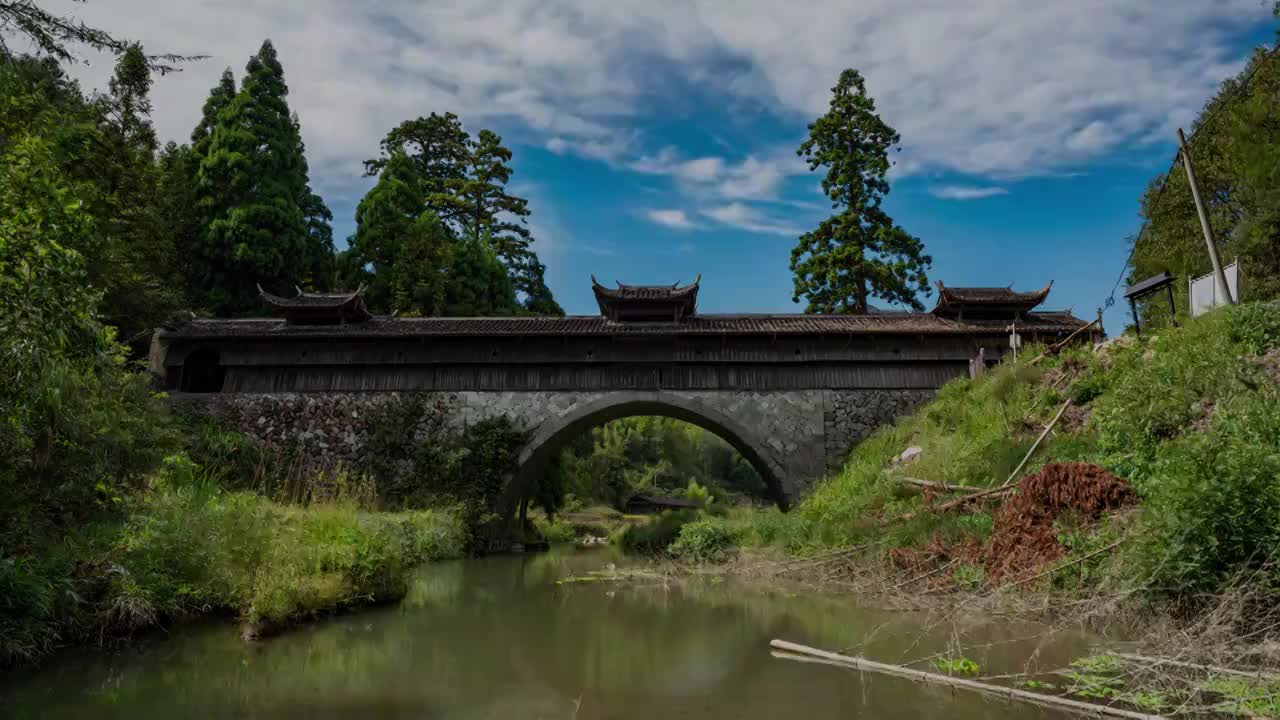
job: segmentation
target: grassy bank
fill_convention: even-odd
[[[282,505],[254,493],[224,491],[195,465],[180,456],[168,460],[146,489],[121,499],[122,511],[70,533],[46,552],[6,560],[0,571],[0,660],[11,662],[35,660],[60,644],[117,639],[183,619],[213,614],[237,617],[249,635],[275,631],[298,621],[354,606],[400,599],[407,591],[410,570],[422,562],[461,556],[466,538],[463,524],[454,513],[437,511],[367,512],[348,500],[301,506]]]
[[[1280,540],[1280,306],[1256,304],[1219,310],[1174,329],[1159,329],[1140,339],[1124,337],[1099,348],[1075,348],[1031,366],[1035,348],[979,379],[950,382],[932,402],[856,447],[842,472],[820,484],[792,513],[740,512],[687,525],[671,549],[711,558],[730,546],[771,548],[802,557],[850,547],[859,564],[877,563],[906,577],[933,573],[910,589],[978,589],[1016,582],[1060,592],[1116,593],[1179,607],[1200,606],[1210,597],[1246,585],[1269,596],[1280,584],[1276,555]],[[948,510],[935,509],[963,493],[923,493],[902,478],[941,482],[976,491],[1003,485],[1066,400],[1071,401],[1052,432],[1012,481],[1021,491],[1001,493]],[[1040,505],[1016,499],[1034,485],[1048,498]],[[912,461],[898,461],[909,446],[922,450]],[[1116,499],[1114,507],[1091,497],[1109,492]]]

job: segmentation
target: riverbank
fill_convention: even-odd
[[[1040,349],[1027,350],[978,379],[952,382],[932,402],[856,447],[842,472],[826,480],[791,512],[737,510],[687,523],[665,550],[686,563],[724,562],[732,573],[805,579],[815,587],[876,597],[892,606],[937,607],[952,613],[1012,613],[1041,618],[1063,627],[1084,626],[1198,663],[1229,667],[1280,667],[1276,629],[1279,625],[1280,471],[1280,305],[1255,304],[1221,309],[1178,327],[1039,357]]]
[[[466,539],[465,525],[456,513],[442,511],[368,512],[347,499],[297,506],[279,504],[254,493],[225,491],[183,457],[169,460],[146,489],[119,499],[123,506],[111,517],[68,532],[59,545],[9,564],[0,575],[6,585],[0,595],[8,599],[0,645],[6,663],[35,662],[59,646],[71,644],[114,644],[141,632],[207,616],[235,617],[247,639],[273,633],[301,621],[355,607],[399,600],[409,591],[409,575],[423,562],[462,557]]]

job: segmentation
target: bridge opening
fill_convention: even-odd
[[[607,399],[538,428],[521,454],[519,468],[507,495],[507,516],[524,524],[530,510],[562,511],[575,508],[606,507],[625,512],[652,512],[671,506],[672,501],[685,500],[691,481],[705,487],[716,500],[725,504],[772,503],[786,509],[788,500],[781,483],[779,469],[759,451],[749,428],[740,427],[733,419],[683,401],[673,404],[655,400],[619,401]]]
[[[222,391],[226,373],[226,368],[221,364],[219,353],[215,350],[207,348],[201,348],[190,353],[185,359],[182,365],[181,384],[180,388],[183,392],[198,393],[216,393]]]

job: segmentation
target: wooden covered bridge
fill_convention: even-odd
[[[150,362],[158,383],[172,393],[233,408],[244,430],[267,441],[303,444],[315,458],[349,461],[359,457],[368,409],[393,393],[432,392],[459,426],[501,413],[531,431],[510,493],[514,498],[566,442],[589,427],[630,415],[666,415],[704,426],[732,444],[756,467],[783,508],[842,461],[853,444],[882,424],[915,407],[948,380],[966,375],[975,356],[994,362],[1009,349],[1013,331],[1027,343],[1062,339],[1088,324],[1069,312],[1039,310],[1051,288],[1021,293],[1008,288],[953,288],[938,284],[939,300],[929,312],[878,311],[863,315],[758,314],[704,314],[697,312],[698,280],[689,285],[605,287],[592,279],[599,314],[567,317],[409,318],[370,316],[360,293],[276,295],[261,293],[273,317],[254,319],[199,319],[155,332]]]

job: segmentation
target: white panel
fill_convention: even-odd
[[[1192,316],[1196,317],[1221,304],[1226,304],[1226,299],[1218,296],[1214,274],[1210,274],[1190,279],[1190,311]],[[1234,299],[1238,302],[1239,296],[1239,269],[1237,261],[1223,268],[1227,283],[1228,289]]]

